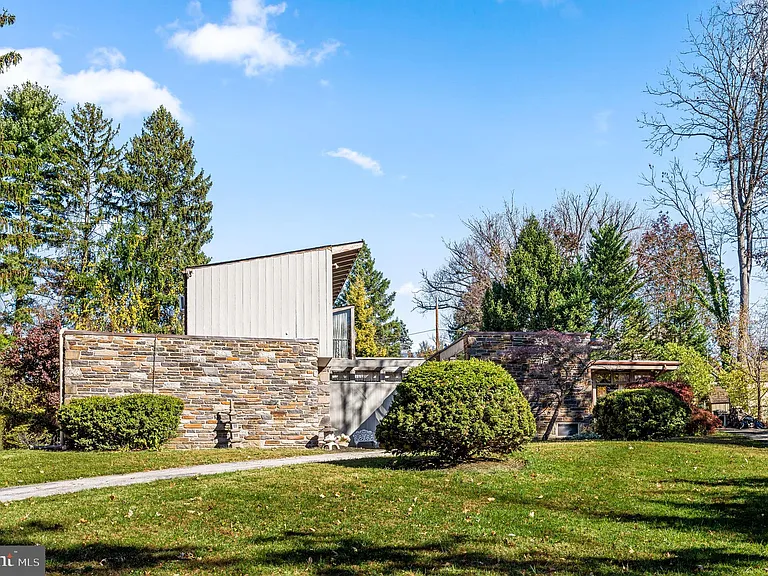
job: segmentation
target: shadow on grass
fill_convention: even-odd
[[[666,440],[663,442],[693,444],[733,446],[757,448],[768,448],[768,442],[750,438],[748,434],[744,434],[737,432],[720,432],[711,436],[696,436],[677,438]]]
[[[356,460],[344,460],[327,463],[329,464],[346,468],[387,470],[400,471],[463,471],[518,470],[525,466],[525,460],[513,456],[508,458],[500,457],[480,457],[461,462],[445,462],[435,457],[421,456],[399,456],[395,457],[386,457],[368,458]]]
[[[561,572],[607,576],[616,574],[687,573],[700,572],[702,566],[707,573],[729,574],[768,561],[766,554],[750,554],[722,548],[686,547],[670,550],[666,556],[650,559],[618,559],[589,553],[565,558],[555,550],[520,550],[511,542],[483,536],[455,535],[402,545],[386,545],[365,536],[362,526],[359,536],[343,536],[337,533],[288,530],[276,535],[255,537],[232,548],[224,541],[216,548],[134,546],[93,543],[47,547],[49,573],[66,575],[87,573],[124,575],[149,572],[156,569],[164,569],[174,573],[205,573],[220,571],[233,574],[270,573],[280,571],[309,573],[321,576],[343,576],[368,573],[393,574],[405,572],[429,573],[445,570],[463,573],[506,574],[535,574]],[[15,541],[15,545],[34,544],[40,531],[63,530],[63,526],[27,523],[23,542]],[[642,519],[635,517],[632,521],[660,521],[659,517]],[[0,543],[6,544],[7,535],[0,535]]]

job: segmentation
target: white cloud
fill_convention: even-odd
[[[419,213],[411,212],[410,216],[417,219],[432,219],[436,216],[432,213]]]
[[[91,102],[101,105],[108,114],[117,118],[148,113],[163,105],[179,118],[186,119],[179,100],[167,88],[160,85],[140,71],[115,67],[111,68],[95,65],[88,69],[69,74],[62,69],[59,56],[46,47],[18,49],[22,56],[22,62],[0,76],[0,90],[29,80],[47,86],[69,104]],[[0,48],[0,53],[4,52],[8,48]]]
[[[111,47],[98,47],[89,54],[89,62],[94,66],[100,68],[118,68],[126,62],[126,58],[118,49]]]
[[[342,45],[336,40],[327,40],[318,48],[303,50],[294,42],[270,28],[270,19],[285,13],[286,3],[265,5],[262,0],[232,0],[230,15],[222,24],[207,23],[192,30],[177,30],[169,40],[169,45],[197,62],[218,62],[235,64],[243,67],[246,75],[251,76],[292,66],[303,66],[311,63],[319,64],[338,49]]]
[[[409,281],[403,284],[396,292],[398,296],[411,296],[417,292],[418,288],[414,283]]]
[[[610,121],[613,114],[613,110],[604,110],[597,112],[593,116],[594,127],[597,133],[604,134],[610,131]]]
[[[319,82],[319,85],[325,88],[330,87],[331,84],[329,80],[325,79],[321,79]]]
[[[379,162],[370,157],[347,148],[338,148],[337,150],[325,153],[325,155],[332,157],[345,159],[353,163],[366,170],[370,171],[376,176],[382,176],[384,173]]]

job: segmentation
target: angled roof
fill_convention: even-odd
[[[362,240],[352,242],[321,246],[252,257],[219,262],[211,263],[199,266],[189,267],[184,270],[191,270],[251,261],[261,259],[272,258],[286,255],[317,251],[330,250],[332,254],[332,282],[333,298],[336,299],[340,293],[347,279],[358,254],[364,243]]]
[[[671,371],[680,368],[680,362],[676,361],[646,360],[595,360],[590,365],[591,369],[595,370],[614,371],[645,370],[655,371],[659,370],[664,371]]]

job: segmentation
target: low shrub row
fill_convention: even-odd
[[[73,400],[60,408],[59,421],[69,447],[82,450],[157,449],[165,442],[176,435],[180,422],[180,417],[183,410],[183,403],[180,399],[170,396],[147,394],[138,394],[120,397],[94,397]]]

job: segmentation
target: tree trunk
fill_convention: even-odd
[[[737,360],[743,361],[748,351],[749,327],[749,317],[751,266],[751,255],[749,254],[747,234],[741,222],[738,222],[737,231],[737,240],[739,275],[739,309],[737,343]]]

